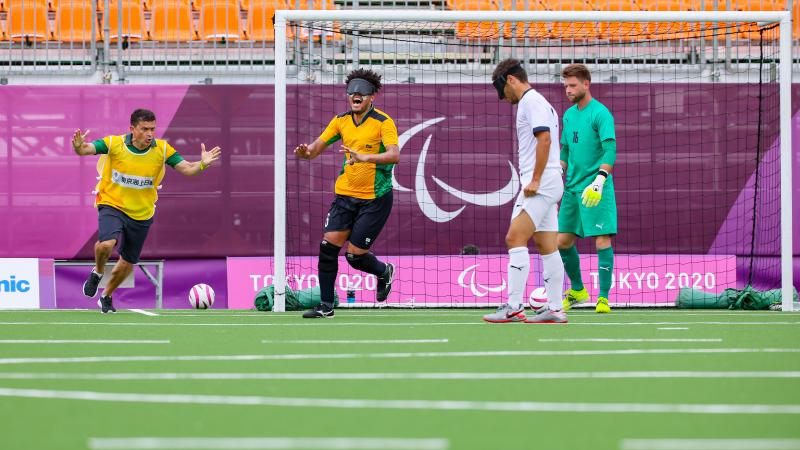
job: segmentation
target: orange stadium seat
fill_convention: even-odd
[[[51,39],[52,35],[49,29],[47,4],[45,0],[8,0],[7,7],[8,11],[7,16],[8,37],[12,40],[18,42],[23,41],[27,42],[38,41],[43,41]]]
[[[325,10],[332,10],[337,9],[332,0],[312,0],[310,3],[309,0],[286,0],[289,9],[295,9],[304,10],[308,9]],[[327,40],[334,40],[340,37],[338,33],[339,29],[339,24],[336,22],[329,22],[321,24],[326,30],[324,31],[321,29],[313,30],[313,35],[315,39],[320,39],[322,34],[326,35]],[[301,29],[299,35],[300,39],[307,40],[308,37],[306,29]],[[333,33],[326,31],[329,29],[333,29]]]
[[[109,4],[109,20],[110,38],[111,42],[116,42],[119,36],[121,36],[129,41],[136,41],[146,38],[144,22],[143,2],[136,0],[112,0]],[[122,3],[122,7],[120,9],[120,3]]]
[[[463,39],[495,39],[499,37],[499,26],[497,22],[458,22],[456,25],[456,35]],[[495,11],[499,9],[498,4],[493,0],[448,0],[448,7],[453,10],[482,11]]]
[[[793,32],[793,38],[800,40],[800,1],[793,1],[793,19],[792,21],[794,29]]]
[[[191,5],[188,0],[150,0],[151,4],[150,29],[150,38],[155,41],[166,42],[181,42],[194,40],[198,37],[194,28]]]
[[[549,24],[541,22],[519,22],[515,23],[506,23],[504,33],[505,37],[513,37],[517,39],[524,39],[527,37],[531,39],[545,39],[550,37],[551,30]],[[527,0],[527,5],[525,0],[512,0],[507,3],[512,10],[523,11],[539,11],[546,9],[538,0]]]
[[[239,7],[234,0],[205,0],[201,6],[200,13],[200,17],[199,36],[201,40],[224,41],[236,40],[240,39],[242,34]]]
[[[48,6],[49,10],[54,12],[58,10],[59,2],[66,0],[47,0],[48,2]],[[97,2],[97,11],[103,11],[105,1],[103,0],[96,0]],[[91,3],[91,1],[88,2]]]
[[[274,42],[275,38],[273,21],[274,11],[277,9],[286,9],[286,5],[282,1],[268,0],[250,0],[247,27],[247,33],[248,39],[258,41]],[[287,27],[287,39],[292,37],[291,29]]]
[[[742,11],[776,11],[783,10],[785,7],[783,2],[779,0],[731,0],[731,10]],[[764,32],[763,36],[756,24],[748,24],[740,27],[742,31],[735,36],[742,39],[757,40],[763,39],[766,40],[775,40],[779,39],[779,28],[773,30]]]
[[[574,22],[566,23],[564,22],[554,23],[552,33],[554,38],[561,39],[591,39],[599,37],[599,33],[598,24],[594,22]],[[582,0],[561,0],[556,2],[551,2],[547,4],[548,9],[552,10],[573,11],[592,11],[597,10],[590,1]]]
[[[699,24],[682,22],[683,23],[659,22],[653,22],[646,25],[647,31],[651,38],[656,39],[686,39],[699,37]],[[644,0],[643,9],[649,11],[690,11],[697,10],[693,4],[679,0]]]
[[[601,38],[613,41],[634,41],[648,38],[646,37],[646,24],[642,23],[633,23],[629,22],[625,23],[615,22],[609,23],[600,23],[599,25]],[[642,8],[633,0],[599,0],[595,4],[599,10],[616,11],[638,11]]]
[[[62,42],[75,42],[84,43],[101,40],[101,27],[95,19],[95,13],[93,9],[91,0],[61,0],[56,11],[55,28],[55,38]],[[95,25],[94,35],[92,35],[92,26],[93,22]]]

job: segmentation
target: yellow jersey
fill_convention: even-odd
[[[329,145],[341,139],[343,145],[360,153],[369,154],[385,153],[387,146],[398,145],[398,136],[397,129],[392,119],[384,112],[373,107],[363,117],[361,123],[356,124],[352,111],[345,112],[334,117],[318,139]],[[358,163],[350,166],[345,158],[342,164],[342,168],[335,185],[335,193],[341,195],[364,199],[373,199],[381,196],[392,190],[392,171],[395,164]]]
[[[99,180],[95,190],[95,205],[106,205],[116,208],[135,220],[148,220],[154,215],[158,188],[164,175],[165,163],[173,167],[184,159],[165,140],[154,139],[150,147],[142,151],[132,145],[132,136],[129,134],[120,136],[108,136],[93,142],[97,154],[101,155],[97,165]]]

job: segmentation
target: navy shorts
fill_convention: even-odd
[[[137,264],[150,227],[153,222],[152,218],[142,221],[138,220],[134,220],[118,209],[105,205],[98,205],[99,226],[98,239],[101,242],[111,240],[116,240],[119,247],[119,254],[122,259],[132,264]]]
[[[360,199],[348,196],[336,195],[327,215],[324,228],[324,232],[352,230],[348,242],[361,249],[369,249],[377,238],[389,217],[392,208],[393,200],[392,190],[382,196],[374,199]]]

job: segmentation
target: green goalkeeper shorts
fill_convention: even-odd
[[[592,208],[588,208],[583,205],[581,200],[582,192],[575,192],[565,191],[563,195],[558,216],[559,228],[559,233],[571,233],[581,237],[586,237],[617,234],[617,211],[613,183],[606,183],[603,188],[602,197],[598,205]]]

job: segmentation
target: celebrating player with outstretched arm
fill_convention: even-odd
[[[381,76],[370,70],[360,69],[351,72],[346,79],[349,110],[334,117],[319,138],[309,145],[301,144],[294,151],[297,157],[303,159],[314,159],[329,145],[341,139],[345,159],[335,185],[336,196],[329,210],[324,226],[324,235],[320,245],[318,268],[321,291],[321,305],[304,313],[303,318],[333,317],[335,279],[338,272],[338,254],[345,241],[349,241],[346,256],[347,261],[353,268],[378,276],[377,301],[385,301],[389,295],[394,272],[394,265],[380,261],[369,251],[387,221],[392,208],[392,169],[399,160],[398,134],[394,121],[385,113],[373,107],[373,102],[380,87]]]
[[[505,59],[495,69],[491,78],[500,98],[517,105],[516,128],[519,152],[519,168],[523,189],[516,201],[506,239],[509,254],[508,273],[508,302],[500,306],[496,312],[484,316],[485,321],[495,323],[521,322],[534,323],[567,323],[567,316],[562,310],[561,300],[563,285],[564,269],[557,250],[557,223],[558,209],[557,204],[563,193],[562,171],[558,158],[558,146],[559,126],[557,113],[545,98],[529,85],[526,71],[517,59]],[[530,259],[527,245],[532,237],[542,257],[544,282],[548,298],[548,308],[544,308],[530,318],[526,318],[522,301],[530,268]]]
[[[617,214],[612,169],[616,159],[616,137],[613,117],[604,105],[592,97],[590,90],[591,76],[589,71],[583,64],[572,64],[562,71],[567,98],[575,104],[565,112],[563,118],[563,133],[561,139],[561,164],[567,170],[565,192],[559,215],[559,228],[558,245],[565,269],[572,284],[564,299],[564,308],[568,309],[577,304],[585,302],[590,298],[582,280],[579,258],[575,243],[577,237],[595,237],[599,270],[599,293],[596,305],[596,313],[610,313],[608,298],[612,280],[613,262],[612,236],[617,233]]]
[[[116,312],[112,300],[112,294],[119,285],[133,271],[133,265],[137,263],[154,216],[157,190],[165,171],[165,165],[169,165],[181,174],[189,176],[197,175],[218,160],[221,152],[218,146],[206,152],[205,144],[201,144],[201,160],[189,163],[165,141],[155,138],[156,118],[154,113],[145,109],[137,109],[130,116],[130,134],[115,136],[109,136],[90,142],[85,141],[90,131],[76,130],[72,138],[72,148],[78,156],[85,156],[98,154],[103,155],[98,166],[100,177],[96,190],[96,205],[98,209],[99,221],[98,240],[95,244],[95,266],[82,287],[84,295],[93,298],[104,275],[105,266],[115,247],[119,243],[119,259],[114,267],[99,303],[103,313]]]

